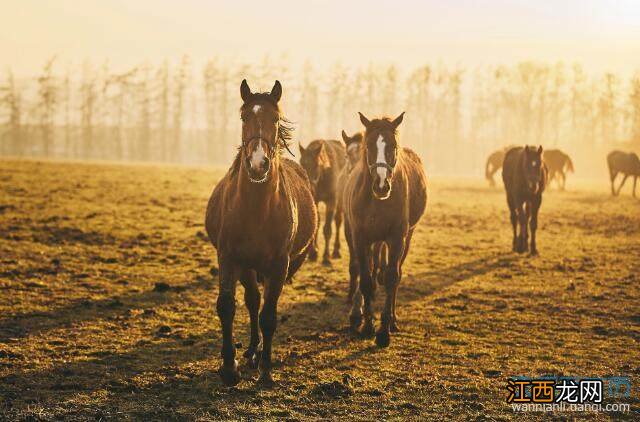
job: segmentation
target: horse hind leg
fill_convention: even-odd
[[[513,200],[508,195],[508,203],[510,214],[510,220],[512,227],[513,234],[512,243],[512,252],[516,252],[518,248],[518,242],[517,227],[518,219],[515,205]]]
[[[250,340],[248,348],[243,355],[247,360],[248,367],[256,368],[259,360],[258,351],[260,341],[259,322],[259,310],[261,298],[258,286],[257,275],[255,271],[249,270],[245,270],[240,277],[241,283],[245,289],[244,294],[245,305],[248,311],[250,319]]]
[[[318,202],[315,202],[315,206],[317,211],[317,228],[315,233],[311,244],[309,250],[308,257],[310,261],[316,261],[318,256],[317,249],[317,240],[320,224],[320,214],[318,206]]]

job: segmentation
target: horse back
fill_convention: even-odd
[[[611,173],[615,173],[619,172],[631,175],[640,175],[640,160],[636,154],[632,153],[626,153],[622,151],[616,150],[608,154],[607,158],[607,162]]]

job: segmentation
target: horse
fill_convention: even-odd
[[[495,186],[495,182],[493,177],[496,172],[502,168],[504,157],[506,152],[504,148],[491,153],[487,159],[485,167],[485,177],[489,182],[490,186]]]
[[[377,253],[384,251],[386,257],[383,278],[386,295],[385,305],[381,315],[381,324],[376,334],[376,344],[380,347],[387,347],[390,343],[390,332],[398,329],[395,314],[396,293],[402,276],[402,265],[409,251],[412,235],[426,208],[427,200],[427,182],[422,163],[417,154],[408,148],[401,148],[397,139],[397,129],[403,120],[404,112],[394,119],[384,118],[370,120],[359,112],[360,119],[365,128],[364,139],[359,160],[347,178],[344,189],[345,231],[350,253],[349,271],[350,275],[350,285],[357,285],[359,276],[359,294],[351,309],[350,318],[351,331],[357,332],[363,322],[361,334],[368,337],[374,333],[373,318],[373,298],[375,291],[372,270],[372,260]]]
[[[542,158],[543,146],[538,148],[526,146],[524,147],[515,147],[508,151],[504,159],[502,176],[505,187],[513,232],[513,238],[512,247],[514,252],[523,253],[528,251],[528,234],[527,225],[530,224],[531,236],[531,242],[530,251],[531,255],[537,255],[536,234],[539,209],[541,205],[543,192],[547,183],[547,168]],[[520,226],[520,235],[516,234],[518,222]]]
[[[618,196],[624,184],[629,176],[633,176],[634,180],[633,189],[633,197],[636,198],[636,188],[637,180],[640,175],[640,160],[637,154],[632,152],[628,153],[616,150],[607,155],[607,161],[609,169],[612,196]],[[619,172],[625,175],[621,182],[617,191],[615,189],[614,182]]]
[[[316,206],[320,202],[324,202],[326,207],[325,220],[323,230],[325,241],[325,246],[322,263],[329,266],[330,260],[329,246],[332,232],[331,226],[335,219],[336,235],[332,258],[340,258],[340,230],[342,222],[342,213],[336,211],[339,177],[346,162],[345,149],[341,142],[334,140],[314,140],[306,148],[299,144],[301,155],[300,163],[305,170],[310,180]],[[309,259],[313,261],[317,260],[317,235],[309,252]]]
[[[558,184],[561,190],[565,190],[566,180],[566,173],[570,172],[574,173],[574,167],[571,158],[565,153],[557,149],[550,149],[543,152],[543,160],[547,167],[548,171],[548,185],[555,177],[557,173],[558,177]]]
[[[340,188],[338,198],[338,204],[336,208],[336,212],[343,212],[343,193],[347,178],[350,173],[360,159],[361,153],[360,151],[364,136],[362,132],[358,132],[349,137],[343,129],[342,136],[347,152],[347,163],[340,174],[339,183]],[[378,281],[378,284],[383,285],[383,276],[386,265],[387,249],[384,242],[376,242],[372,248],[373,260],[373,268],[372,273],[373,279]],[[349,289],[347,297],[347,303],[352,304],[358,287],[357,278],[350,281]],[[395,325],[395,318],[393,325]]]
[[[244,355],[252,369],[259,365],[260,375],[258,381],[264,384],[272,384],[272,342],[277,323],[277,303],[285,282],[290,280],[305,260],[317,228],[317,214],[309,181],[305,172],[296,162],[280,156],[284,147],[287,151],[292,129],[282,114],[278,104],[282,94],[281,84],[277,80],[269,93],[253,93],[244,79],[240,87],[242,130],[241,145],[230,169],[215,187],[208,203],[204,224],[210,241],[217,250],[219,273],[219,294],[216,307],[222,326],[222,355],[223,363],[218,372],[225,385],[234,386],[240,381],[233,331],[236,284],[238,278],[244,288],[244,297],[250,320],[250,343]],[[264,285],[264,303],[259,314],[260,298],[259,283]],[[262,350],[258,351],[260,340],[260,329],[262,336]]]

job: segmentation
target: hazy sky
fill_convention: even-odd
[[[469,65],[509,62],[517,60],[579,61],[596,71],[611,70],[627,72],[640,68],[640,1],[636,0],[476,0],[386,0],[265,0],[259,1],[171,0],[0,0],[2,13],[0,19],[0,65],[4,71],[8,66],[21,75],[35,73],[47,58],[56,54],[62,62],[77,63],[85,59],[98,63],[108,59],[113,67],[130,66],[144,61],[157,62],[165,58],[177,59],[186,52],[197,63],[214,56],[247,61],[259,60],[267,53],[277,57],[285,52],[293,62],[309,59],[321,65],[339,60],[346,64],[385,62],[413,65],[439,61]]]

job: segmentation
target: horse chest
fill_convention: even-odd
[[[228,252],[236,261],[244,263],[252,267],[260,267],[267,264],[276,257],[278,251],[282,251],[286,246],[290,237],[290,230],[284,230],[282,226],[283,218],[275,218],[278,216],[270,216],[263,219],[251,219],[239,218],[231,219],[222,229],[222,238],[224,247]]]

